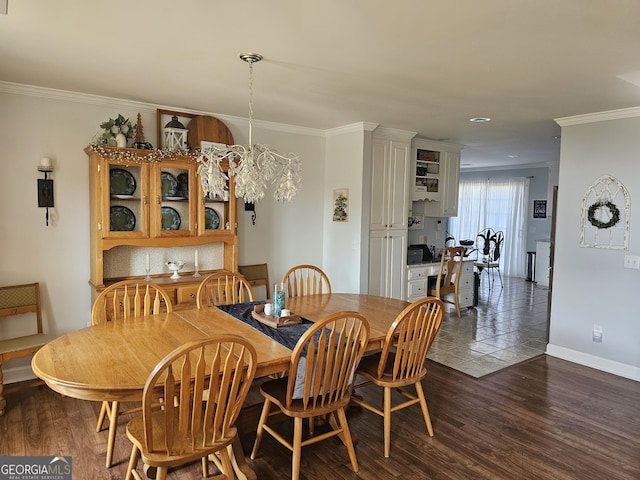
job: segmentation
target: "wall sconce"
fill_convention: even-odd
[[[44,179],[38,179],[38,207],[46,208],[45,220],[47,227],[49,224],[49,208],[54,208],[54,194],[53,179],[48,179],[48,174],[53,171],[51,159],[43,157],[37,168],[39,171],[44,173]]]

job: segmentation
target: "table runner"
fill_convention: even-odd
[[[293,325],[276,328],[271,327],[253,318],[251,313],[255,305],[264,304],[264,300],[245,303],[217,306],[218,309],[249,325],[268,336],[280,344],[292,350],[303,333],[314,323],[303,318],[301,323]]]
[[[271,327],[253,318],[251,313],[255,305],[264,304],[264,300],[245,303],[217,306],[218,309],[249,325],[268,336],[282,345],[292,350],[295,346],[300,338],[313,323],[303,318],[300,324],[276,328]],[[306,369],[306,359],[304,349],[302,355],[299,360],[296,371],[296,380],[294,384],[293,399],[299,399],[303,397],[305,371]],[[316,332],[316,340],[319,336],[321,332]]]

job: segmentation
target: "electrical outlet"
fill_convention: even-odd
[[[635,269],[640,269],[640,256],[625,255],[624,260],[624,268]]]
[[[592,338],[593,342],[598,343],[602,343],[603,337],[603,330],[602,326],[596,325],[594,325],[592,336]]]

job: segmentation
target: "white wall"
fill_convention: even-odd
[[[91,301],[89,284],[89,209],[88,158],[83,150],[100,131],[99,124],[120,113],[134,121],[141,112],[146,140],[156,145],[156,110],[157,106],[17,85],[0,82],[0,199],[0,223],[3,232],[0,238],[0,285],[34,282],[41,282],[45,331],[58,335],[84,327],[90,319]],[[293,263],[322,264],[323,253],[324,171],[324,132],[257,121],[254,125],[254,140],[269,144],[283,153],[291,151],[300,155],[303,163],[303,188],[291,204],[277,204],[269,190],[267,197],[257,205],[257,225],[252,227],[249,214],[239,204],[239,264],[268,262],[271,279],[278,280]],[[50,209],[51,225],[45,227],[45,210],[37,206],[37,178],[44,178],[37,168],[42,156],[53,158],[55,207]],[[5,384],[32,376],[28,359],[18,359],[5,366]],[[227,124],[237,143],[247,142],[246,120],[210,113]],[[183,111],[179,107],[160,107]]]
[[[640,195],[640,108],[557,120],[562,127],[561,159],[560,163],[555,260],[553,283],[549,354],[631,378],[640,380],[640,317],[637,301],[640,290],[640,270],[623,269],[624,255],[640,255],[640,218],[638,214]],[[586,190],[596,179],[605,174],[614,176],[626,186],[631,196],[629,247],[628,251],[597,248],[580,248],[579,243],[581,203]],[[595,324],[603,327],[603,343],[594,343],[591,336]]]
[[[368,231],[368,216],[364,210],[363,174],[364,166],[365,133],[363,124],[357,124],[330,132],[327,139],[326,160],[326,168],[324,180],[325,196],[324,209],[323,256],[323,269],[331,279],[333,291],[355,293],[360,292],[360,271],[363,243],[362,225],[365,221]],[[348,207],[349,215],[347,222],[334,222],[332,217],[334,189],[348,189],[349,196]]]

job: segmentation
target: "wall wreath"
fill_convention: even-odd
[[[600,229],[606,229],[614,226],[620,221],[620,211],[616,206],[616,205],[609,201],[597,201],[588,208],[587,218],[592,225]],[[607,215],[608,210],[609,221],[604,222],[600,219]]]
[[[586,190],[582,200],[580,228],[580,247],[619,249],[627,250],[629,239],[630,207],[630,196],[626,187],[614,177],[609,175],[603,175],[595,180]]]

